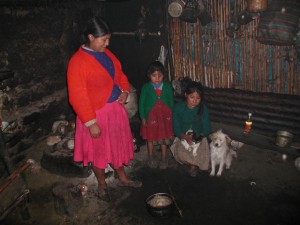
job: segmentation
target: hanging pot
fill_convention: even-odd
[[[175,0],[171,2],[168,7],[168,12],[172,17],[176,18],[180,17],[180,16],[182,13],[183,9],[185,5],[185,3],[181,0]]]
[[[199,14],[198,10],[196,8],[190,7],[186,7],[183,11],[180,17],[180,19],[186,22],[195,23],[197,22],[197,18]]]
[[[256,12],[265,11],[267,8],[268,4],[268,0],[247,0],[247,11],[250,12]]]
[[[199,13],[199,17],[198,17],[200,21],[202,26],[206,26],[208,24],[212,21],[212,18],[210,14],[205,8],[204,4],[202,0],[198,0]]]
[[[209,12],[205,9],[204,10],[204,11],[200,13],[199,17],[198,17],[200,21],[202,26],[206,26],[208,24],[212,21],[212,18]]]
[[[189,0],[186,4],[185,8],[184,8],[180,17],[180,19],[186,22],[195,23],[197,22],[197,19],[200,13],[200,12],[198,8],[198,3],[194,0]]]

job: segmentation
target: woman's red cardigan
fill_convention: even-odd
[[[105,52],[112,60],[115,68],[115,76],[114,81],[106,69],[99,63],[95,57],[82,50],[82,46],[72,57],[69,63],[67,74],[68,85],[69,101],[80,120],[88,126],[92,122],[96,120],[96,110],[97,110],[104,106],[111,95],[114,83],[115,83],[124,91],[130,91],[130,85],[126,76],[123,72],[120,61],[116,57],[110,50],[106,49]]]

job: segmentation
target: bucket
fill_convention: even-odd
[[[291,143],[293,138],[293,134],[290,133],[286,131],[278,131],[277,134],[276,141],[276,145],[282,147],[289,147]]]

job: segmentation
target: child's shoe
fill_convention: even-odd
[[[153,169],[156,168],[157,168],[157,161],[153,158],[149,158],[148,162],[148,166]]]
[[[166,160],[162,160],[161,162],[160,160],[159,167],[159,168],[163,170],[164,168],[165,170],[168,166],[168,161]]]

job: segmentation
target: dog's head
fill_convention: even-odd
[[[209,135],[209,137],[211,141],[213,146],[216,147],[220,147],[224,145],[224,144],[227,145],[231,142],[231,140],[228,135],[224,134],[222,130],[221,129]]]

